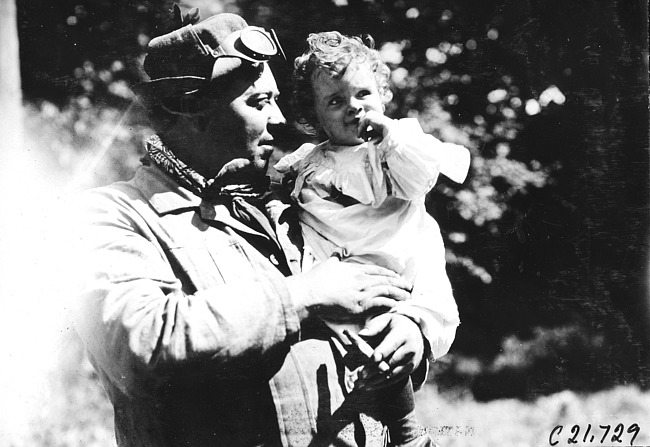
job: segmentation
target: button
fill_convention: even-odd
[[[274,254],[271,254],[269,259],[273,265],[278,266],[279,264],[279,262]]]

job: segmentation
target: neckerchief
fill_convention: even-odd
[[[240,197],[250,199],[262,199],[269,191],[270,179],[265,175],[254,183],[236,184],[226,184],[219,175],[211,179],[207,179],[181,160],[168,148],[164,144],[158,135],[153,135],[145,142],[147,154],[141,161],[146,165],[152,162],[168,174],[182,186],[204,199],[214,199],[221,196],[230,197]]]
[[[279,261],[274,263],[278,269],[286,275],[291,274],[290,266],[276,232],[273,228],[268,218],[259,208],[268,207],[268,202],[278,202],[270,190],[270,177],[262,177],[257,183],[237,184],[227,184],[218,176],[211,179],[207,179],[183,162],[168,148],[164,144],[156,134],[146,141],[147,154],[141,161],[146,165],[153,163],[173,178],[180,186],[184,187],[203,199],[212,203],[219,202],[228,208],[232,217],[258,232],[267,236],[266,242],[259,242],[255,244],[261,253],[268,257],[272,256]],[[280,238],[285,235],[281,231]]]

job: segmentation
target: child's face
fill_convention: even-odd
[[[359,64],[351,63],[342,77],[337,79],[330,77],[328,73],[319,70],[314,74],[313,85],[315,109],[319,123],[322,128],[332,143],[344,145],[356,145],[364,142],[358,135],[358,128],[359,120],[368,110],[383,113],[383,106],[374,74],[367,64]]]

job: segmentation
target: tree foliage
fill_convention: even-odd
[[[650,314],[647,289],[648,167],[647,58],[647,5],[640,1],[618,0],[613,2],[510,0],[273,1],[249,0],[215,2],[187,0],[182,7],[200,5],[202,12],[236,11],[253,24],[275,28],[290,61],[273,63],[283,97],[281,105],[289,117],[291,59],[301,53],[308,33],[335,29],[350,35],[372,34],[385,61],[391,66],[394,98],[387,111],[392,117],[418,117],[424,129],[442,139],[466,145],[474,154],[470,178],[462,187],[443,181],[427,199],[428,210],[439,220],[447,243],[449,268],[463,320],[450,360],[438,367],[442,379],[460,377],[464,358],[476,358],[482,366],[474,374],[475,391],[489,398],[509,393],[498,383],[550,363],[529,388],[544,392],[568,386],[588,388],[629,380],[647,384]],[[83,131],[94,132],[102,124],[130,129],[117,143],[119,157],[109,164],[125,176],[136,165],[124,155],[147,128],[128,87],[144,78],[140,65],[149,38],[169,30],[170,2],[83,0],[40,2],[18,1],[24,95],[37,106],[36,123],[55,106],[61,113],[56,133],[66,135],[58,150],[88,151],[92,143]],[[564,379],[547,380],[569,358],[583,366],[571,369]],[[121,117],[130,106],[128,120]]]

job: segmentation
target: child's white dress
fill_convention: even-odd
[[[318,145],[306,144],[280,160],[274,168],[282,173],[293,173],[296,177],[292,197],[298,205],[305,246],[311,248],[317,260],[322,261],[335,254],[344,260],[381,265],[399,273],[415,284],[411,300],[399,304],[393,311],[407,315],[419,323],[425,336],[438,325],[451,334],[432,349],[435,358],[446,353],[455,335],[455,329],[459,322],[457,309],[446,273],[444,247],[437,222],[425,211],[425,195],[434,185],[440,172],[458,183],[464,182],[469,166],[469,151],[464,147],[442,142],[423,132],[416,119],[403,119],[396,122],[389,135],[378,144],[365,143],[355,146],[339,146],[324,142]]]

